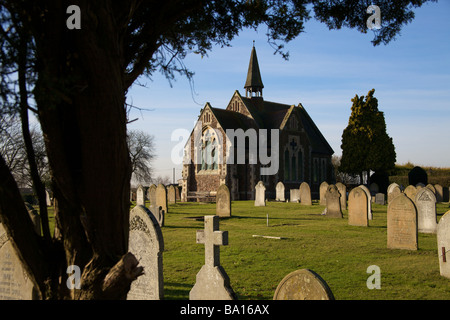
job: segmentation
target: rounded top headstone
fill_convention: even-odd
[[[274,295],[273,300],[335,300],[331,290],[327,284],[318,274],[311,270],[307,269],[301,269],[290,273],[282,279],[277,288]]]

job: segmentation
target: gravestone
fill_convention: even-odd
[[[398,185],[390,189],[390,192],[388,194],[388,206],[392,201],[392,200],[396,198],[399,195],[403,193]]]
[[[280,201],[284,202],[285,200],[285,187],[283,183],[281,181],[277,183],[276,188],[276,201]]]
[[[301,198],[300,197],[300,190],[298,189],[290,189],[290,202],[292,202],[299,203]]]
[[[433,192],[427,187],[418,191],[416,195],[415,202],[414,200],[417,210],[418,228],[418,232],[427,233],[436,233],[437,226],[436,207],[436,198]]]
[[[329,184],[325,181],[323,182],[322,182],[319,188],[320,201],[320,205],[326,205],[326,194]]]
[[[418,191],[416,187],[412,185],[410,185],[405,188],[404,192],[408,198],[409,198],[413,201],[415,201],[415,199],[417,192]]]
[[[430,189],[435,195],[436,193],[436,189],[435,188],[432,184],[429,184],[425,186]]]
[[[132,282],[130,289],[127,296],[127,300],[158,300],[163,299],[163,259],[162,254],[164,250],[164,245],[163,236],[158,222],[150,211],[143,206],[140,205],[133,208],[130,213],[129,250],[136,258],[144,269],[144,274],[140,276]]]
[[[438,203],[443,202],[444,189],[441,185],[437,184],[435,185],[434,186],[435,190],[436,190],[435,194],[436,198],[436,200]]]
[[[225,184],[221,184],[223,185],[220,185],[217,191],[216,198],[216,215],[222,217],[231,217],[231,198],[229,189]]]
[[[410,170],[410,171],[408,174],[409,185],[416,185],[419,183],[421,183],[426,186],[428,183],[428,179],[426,171],[422,168],[417,166]]]
[[[281,280],[274,294],[273,300],[334,300],[333,293],[327,284],[318,274],[311,270],[307,269],[301,269],[290,273]]]
[[[347,189],[345,185],[339,182],[337,184],[336,182],[336,187],[337,187],[341,197],[340,198],[341,204],[341,208],[342,210],[346,210],[347,208]]]
[[[165,186],[162,184],[158,184],[157,188],[156,189],[156,207],[162,207],[162,209],[166,214],[168,213],[168,209],[167,192]]]
[[[176,204],[176,193],[175,186],[173,185],[169,185],[167,189],[167,193],[168,203],[174,204],[175,202]]]
[[[257,185],[255,187],[256,192],[255,195],[255,206],[265,206],[265,193],[266,187],[265,187],[263,182],[261,181],[259,181]]]
[[[47,207],[52,206],[52,201],[50,195],[50,193],[46,190],[45,189],[46,199],[46,205],[49,206]]]
[[[368,200],[367,205],[368,218],[369,220],[373,220],[372,209],[372,197],[368,188],[364,185],[360,185],[359,187],[365,192]]]
[[[394,198],[388,206],[387,215],[387,247],[391,249],[397,249],[418,250],[418,238],[417,215],[416,208],[412,200],[411,200],[403,193],[402,193],[395,198]]]
[[[437,243],[439,262],[440,271],[440,275],[450,279],[450,253],[449,255],[450,249],[450,211],[449,211],[443,215],[439,221],[437,228]]]
[[[157,188],[155,184],[151,184],[147,191],[147,198],[148,198],[150,203],[149,207],[151,212],[155,214],[158,208],[157,206],[156,195],[156,190]]]
[[[196,237],[196,243],[205,245],[205,263],[197,274],[196,277],[196,282],[189,294],[189,300],[232,300],[236,299],[236,296],[230,285],[230,281],[228,276],[223,268],[220,264],[220,245],[228,245],[228,231],[219,231],[219,216],[204,216],[204,230],[197,230]]]
[[[349,194],[348,205],[348,221],[349,225],[356,226],[363,226],[368,227],[368,204],[367,206],[368,199],[365,191],[361,187],[356,187],[351,190]]]
[[[385,199],[385,195],[382,193],[377,193],[375,196],[375,203],[379,205],[385,205],[386,203]]]
[[[311,190],[309,184],[306,182],[302,182],[299,189],[300,193],[300,196],[301,204],[311,206],[312,204]]]
[[[23,267],[21,262],[2,223],[0,221],[0,300],[36,300],[41,299],[39,292],[35,287],[26,269]],[[36,232],[39,227],[39,236],[40,234],[40,225],[34,225]],[[31,214],[29,209],[28,212],[33,221],[32,212]]]
[[[145,196],[144,187],[141,185],[140,184],[137,188],[136,193],[136,203],[137,207],[139,205],[145,206]]]
[[[326,198],[326,216],[336,218],[343,218],[343,215],[341,209],[340,198],[340,194],[336,186],[334,185],[329,185],[325,196]]]

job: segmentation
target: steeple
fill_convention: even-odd
[[[244,87],[246,90],[246,97],[248,97],[250,92],[250,97],[262,97],[262,90],[264,87],[262,81],[259,67],[255,48],[253,41],[253,46],[251,54],[250,60],[246,82]]]

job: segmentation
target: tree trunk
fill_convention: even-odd
[[[95,8],[100,13],[94,16],[86,2],[82,16],[82,30],[68,30],[65,26],[64,4],[55,1],[52,7],[34,29],[40,31],[35,34],[38,71],[39,76],[34,91],[47,150],[52,177],[52,184],[56,205],[55,212],[64,247],[67,265],[77,265],[83,270],[81,291],[76,294],[78,298],[100,299],[105,298],[116,299],[125,298],[124,291],[118,290],[115,295],[103,290],[103,281],[110,271],[128,251],[129,201],[131,167],[126,139],[126,120],[122,57],[122,44],[112,17],[107,11],[107,6],[103,9]],[[90,7],[103,5],[91,2]]]

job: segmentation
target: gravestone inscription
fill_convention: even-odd
[[[399,194],[388,206],[387,215],[387,247],[391,249],[397,249],[418,250],[418,238],[417,215],[416,207],[413,202],[403,193]]]

